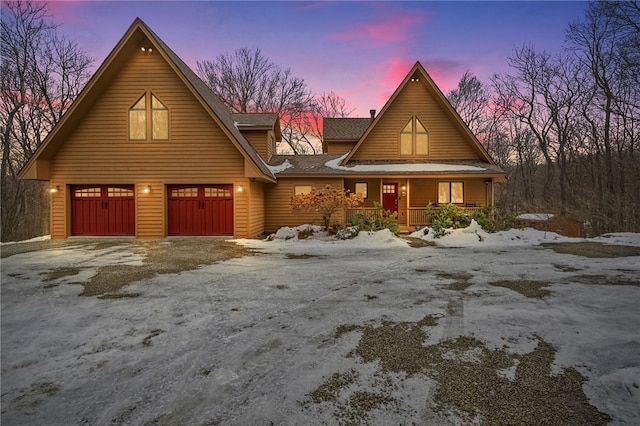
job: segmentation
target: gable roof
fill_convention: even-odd
[[[223,103],[203,81],[139,18],[136,18],[126,32],[89,81],[78,97],[56,126],[52,130],[19,173],[19,178],[27,175],[30,168],[35,167],[36,160],[42,156],[50,158],[73,128],[80,118],[76,113],[83,104],[92,102],[98,95],[101,90],[101,82],[108,81],[116,72],[115,60],[118,56],[127,54],[133,50],[139,49],[138,41],[144,38],[148,39],[159,54],[163,57],[212,117],[241,153],[264,179],[275,183],[276,178],[256,151],[235,126],[229,111]]]
[[[400,93],[405,87],[409,81],[417,79],[424,85],[456,127],[461,130],[463,136],[481,158],[490,164],[495,165],[494,161],[449,102],[445,96],[428,74],[419,61],[415,64],[375,118],[360,137],[358,141],[354,147],[343,160],[340,165],[346,166],[360,146],[394,102]]]

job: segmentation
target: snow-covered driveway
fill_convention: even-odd
[[[555,236],[521,231],[462,247],[453,240],[438,247],[413,248],[387,233],[363,234],[351,241],[295,240],[238,240],[262,253],[179,273],[159,275],[127,286],[125,291],[138,297],[114,298],[78,297],[82,287],[71,284],[78,275],[44,282],[42,272],[77,265],[135,265],[140,255],[125,245],[116,251],[71,247],[17,254],[2,260],[2,425],[134,424],[199,424],[250,425],[275,424],[469,424],[474,419],[495,425],[495,416],[528,415],[526,410],[474,400],[476,394],[499,401],[500,389],[524,379],[527,366],[538,366],[528,380],[538,384],[523,391],[521,405],[560,398],[576,413],[555,412],[553,403],[532,407],[543,424],[565,419],[566,424],[578,424],[587,417],[629,426],[640,418],[640,257],[592,258],[559,253],[539,245],[539,240],[553,241]],[[601,241],[640,246],[640,236],[627,234]],[[477,369],[486,372],[470,381],[460,374],[445,373]],[[462,403],[454,398],[466,389],[474,390]],[[577,383],[578,387],[564,396],[557,393]]]

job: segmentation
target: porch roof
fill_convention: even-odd
[[[341,166],[340,162],[344,159],[345,154],[340,155],[277,155],[272,158],[269,164],[270,170],[277,176],[310,175],[331,175],[335,176],[350,175],[402,175],[423,176],[436,175],[440,176],[448,174],[453,175],[476,175],[480,176],[491,175],[499,175],[504,176],[504,172],[499,166],[480,160],[434,161],[392,160],[360,161],[350,161],[348,166]]]

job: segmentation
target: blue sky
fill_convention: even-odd
[[[304,79],[315,93],[333,91],[348,100],[355,109],[353,116],[367,116],[370,108],[379,109],[418,59],[443,91],[453,89],[467,68],[488,84],[492,73],[507,71],[506,60],[515,47],[531,42],[537,49],[555,52],[561,48],[568,23],[583,17],[587,3],[580,1],[469,1],[362,2],[358,1],[315,2],[287,1],[282,2],[160,1],[55,1],[48,3],[50,14],[61,32],[76,42],[96,60],[96,67],[103,61],[136,17],[140,18],[188,64],[195,70],[197,61],[208,60],[241,47],[260,48],[263,54],[283,68],[291,68],[295,75]]]

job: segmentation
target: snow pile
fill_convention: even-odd
[[[283,227],[279,229],[276,233],[270,235],[269,239],[279,239],[281,240],[298,239],[300,233],[325,235],[323,227],[309,224],[305,224],[295,227]]]
[[[289,161],[287,158],[282,164],[275,166],[273,166],[267,165],[271,172],[275,174],[279,173],[293,166]]]
[[[522,214],[516,217],[516,219],[523,220],[543,221],[548,220],[554,217],[555,215],[556,214],[546,213],[529,213],[527,214]]]
[[[579,239],[566,237],[551,232],[539,231],[531,228],[519,229],[513,229],[491,233],[486,232],[474,219],[467,228],[449,229],[447,235],[435,239],[433,230],[427,227],[419,231],[414,232],[409,236],[433,242],[439,246],[448,247],[499,246],[532,246],[547,242],[574,241]]]
[[[38,242],[43,241],[50,240],[50,235],[45,235],[47,236],[36,237],[28,240],[8,242],[1,242],[0,245],[8,245],[20,243],[25,243]]]
[[[466,165],[459,165],[435,163],[421,163],[399,164],[368,164],[366,165],[360,164],[348,167],[339,165],[346,157],[349,153],[340,157],[326,162],[324,166],[338,170],[364,172],[400,172],[404,171],[423,172],[452,171],[485,171],[486,169],[481,167]]]
[[[391,246],[406,247],[407,245],[406,241],[399,238],[388,229],[384,229],[379,231],[360,231],[358,235],[352,240],[346,240],[354,245],[360,245],[364,247],[380,246],[383,245],[387,247]]]

